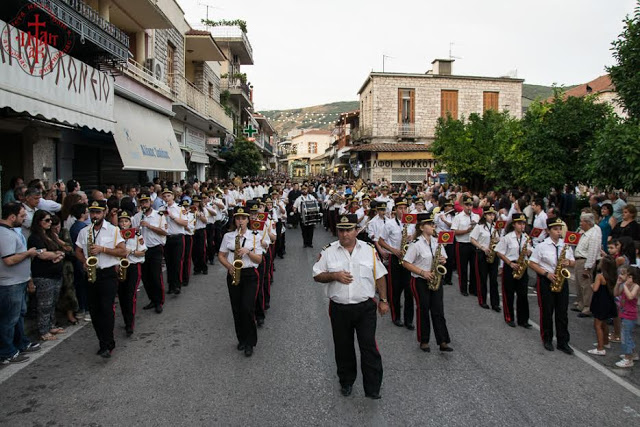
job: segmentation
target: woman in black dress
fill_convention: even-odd
[[[635,241],[640,241],[640,224],[636,221],[637,211],[635,205],[627,204],[623,209],[622,216],[623,214],[623,220],[616,225],[611,232],[611,238],[614,239],[626,236],[630,237]]]
[[[597,348],[588,350],[589,354],[601,356],[606,355],[605,347],[609,347],[609,340],[607,320],[618,317],[617,307],[614,300],[613,290],[616,284],[617,278],[617,268],[615,259],[610,254],[601,259],[599,266],[601,272],[597,275],[595,281],[592,285],[593,293],[590,309],[594,318],[594,326],[597,338]]]

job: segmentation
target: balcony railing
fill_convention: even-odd
[[[372,130],[367,128],[356,128],[350,130],[351,141],[354,142],[354,143],[363,138],[368,138],[372,136]]]
[[[415,123],[399,123],[398,126],[398,130],[397,135],[399,138],[406,137],[415,137],[416,135],[416,130]]]
[[[250,91],[250,87],[245,83],[240,82],[242,81],[237,80],[235,81],[223,78],[220,81],[220,86],[222,91],[226,90],[233,91],[241,91],[245,95],[247,99],[251,99]]]
[[[213,38],[241,38],[245,46],[245,48],[251,57],[253,57],[253,50],[248,38],[244,32],[240,28],[235,26],[216,26],[216,27],[209,28]]]
[[[219,102],[203,92],[186,79],[183,75],[175,74],[171,74],[168,81],[172,82],[172,88],[173,98],[177,101],[181,102],[207,117],[212,119],[218,123],[228,131],[232,133],[233,127],[233,121],[231,117],[226,114],[225,110]]]
[[[152,70],[147,69],[142,65],[131,59],[121,67],[123,73],[151,88],[160,92],[166,96],[171,97],[173,96],[169,87],[165,82],[157,79],[153,74]]]
[[[129,37],[120,29],[100,16],[98,12],[87,5],[84,1],[78,0],[30,0],[31,3],[41,6],[49,11],[58,19],[84,38],[91,41],[99,47],[112,55],[118,60],[125,63],[129,57],[128,53]]]

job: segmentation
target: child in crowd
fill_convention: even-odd
[[[588,350],[589,354],[601,356],[606,355],[605,347],[610,348],[607,319],[614,319],[618,317],[617,308],[614,299],[613,291],[617,282],[617,268],[615,259],[610,254],[601,259],[599,266],[600,272],[596,277],[595,281],[592,285],[593,293],[590,309],[594,319],[594,326],[597,338],[597,348]]]
[[[622,360],[616,363],[616,367],[627,368],[634,366],[634,360],[640,360],[638,353],[634,354],[635,344],[633,340],[633,330],[637,320],[637,314],[638,296],[640,292],[640,269],[636,267],[621,267],[619,272],[618,283],[615,290],[615,295],[620,297],[620,314],[622,325]]]
[[[624,254],[624,249],[621,240],[617,239],[611,239],[608,243],[608,251],[611,256],[615,259],[617,270],[618,268],[618,275],[620,270],[623,266],[630,266],[629,259]],[[609,341],[616,343],[621,341],[621,321],[619,316],[613,319],[614,332],[609,335]]]

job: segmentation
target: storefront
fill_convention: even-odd
[[[360,173],[363,180],[371,179],[372,181],[383,180],[393,183],[403,183],[407,181],[411,183],[418,183],[430,178],[431,172],[436,164],[433,154],[424,147],[419,147],[419,151],[410,151],[410,148],[418,148],[415,146],[406,148],[406,151],[393,151],[402,148],[391,144],[377,144],[370,146],[365,145],[354,147],[351,151],[351,163],[362,163],[362,168]]]

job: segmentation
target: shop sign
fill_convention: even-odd
[[[202,132],[196,129],[190,127],[186,127],[185,138],[186,146],[190,149],[197,152],[205,153],[206,135]]]
[[[417,169],[423,169],[428,168],[433,166],[434,162],[433,160],[376,160],[372,162],[372,168],[394,168]]]

